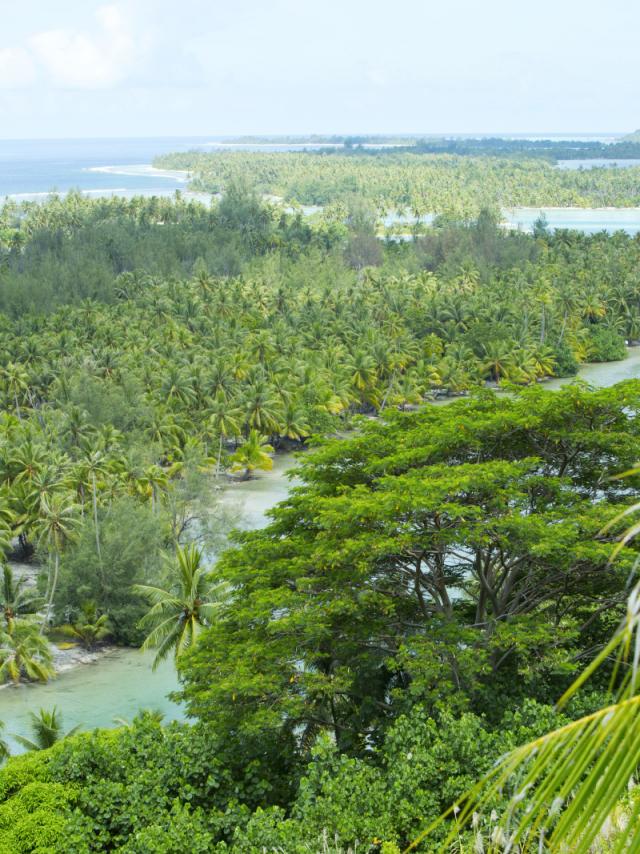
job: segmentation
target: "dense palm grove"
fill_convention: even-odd
[[[156,159],[155,166],[189,171],[193,189],[216,193],[225,191],[233,181],[248,179],[259,192],[281,196],[288,201],[306,205],[326,205],[339,217],[342,204],[352,196],[364,197],[380,212],[408,211],[417,216],[435,213],[459,219],[476,217],[482,208],[565,206],[593,207],[612,206],[636,206],[640,203],[638,167],[618,169],[559,170],[551,162],[522,155],[514,158],[444,154],[397,153],[391,149],[374,153],[253,153],[231,152],[169,154]]]
[[[639,389],[634,381],[599,393],[573,388],[545,393],[537,382],[551,376],[571,376],[586,361],[625,357],[625,343],[640,340],[639,242],[625,235],[549,234],[541,222],[533,235],[503,233],[489,212],[467,224],[442,223],[409,243],[381,242],[368,205],[347,201],[344,217],[333,212],[313,222],[264,204],[235,182],[212,208],[181,200],[86,200],[74,194],[41,206],[8,204],[0,212],[1,548],[39,569],[35,588],[5,568],[0,673],[5,680],[47,680],[53,671],[49,638],[70,637],[90,650],[105,639],[157,649],[157,659],[174,655],[192,724],[165,726],[149,713],[116,731],[66,737],[52,748],[12,759],[0,773],[0,852],[119,850],[123,852],[384,850],[388,854],[407,844],[505,750],[567,719],[551,705],[589,653],[603,642],[622,613],[634,548],[623,549],[613,570],[608,563],[617,528],[601,533],[631,498],[635,481],[612,479],[637,461]],[[301,482],[263,531],[235,536],[240,540],[210,568],[234,522],[218,497],[225,479],[269,468],[274,451],[303,447],[311,439],[357,427],[352,439],[315,439],[301,466]],[[496,817],[482,815],[472,833],[459,837],[462,850],[499,835]],[[597,706],[606,679],[565,713],[570,717]],[[426,400],[473,394],[448,406],[421,406]],[[486,388],[507,385],[510,397]]]

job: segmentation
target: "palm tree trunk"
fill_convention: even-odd
[[[54,559],[54,572],[51,591],[50,595],[47,619],[48,623],[49,622],[51,610],[52,607],[57,585],[59,572],[59,553],[56,551]]]
[[[567,322],[567,313],[565,313],[563,319],[562,325],[560,333],[558,340],[558,343],[561,343],[563,339]]]
[[[48,580],[46,600],[46,612],[44,620],[41,627],[41,633],[43,633],[46,626],[50,623],[52,607],[58,580],[59,568],[59,554],[56,550],[54,560],[54,569],[52,578],[51,576],[51,572]]]
[[[46,428],[46,424],[38,407],[36,407],[34,399],[30,389],[27,389],[27,393],[30,405],[33,411],[35,411],[39,422],[44,432],[48,432]]]
[[[391,377],[388,387],[384,395],[384,397],[378,411],[380,413],[382,413],[386,405],[387,399],[391,391],[393,384],[395,380],[395,371]]]
[[[45,615],[41,624],[40,633],[43,634],[46,625],[48,621],[50,608],[49,601],[49,593],[51,586],[52,579],[51,564],[51,560],[49,555],[48,566],[47,585],[44,598],[46,608]]]
[[[221,467],[221,460],[222,450],[223,438],[222,433],[220,435],[218,452],[216,470],[216,479],[219,479],[220,475]]]
[[[92,495],[93,509],[96,543],[97,553],[100,564],[102,563],[98,524],[97,503],[96,481],[95,476],[95,471],[92,474]]]

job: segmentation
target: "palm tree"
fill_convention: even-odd
[[[11,498],[9,488],[3,485],[0,489],[0,560],[4,558],[4,555],[11,551],[11,544],[13,533],[13,528],[16,524],[16,516],[14,512],[8,505]]]
[[[79,446],[80,442],[90,434],[91,430],[87,413],[82,410],[76,405],[70,407],[67,417],[65,434],[73,448]]]
[[[7,759],[10,755],[10,751],[7,743],[4,738],[0,735],[0,763]],[[0,733],[4,730],[5,726],[4,722],[0,721]]]
[[[27,581],[23,578],[15,582],[10,565],[6,564],[2,568],[2,574],[1,605],[7,626],[11,624],[15,618],[35,614],[43,600],[32,591],[25,590],[24,586]]]
[[[580,307],[582,314],[589,322],[594,323],[606,316],[606,307],[599,295],[592,292],[584,296],[582,303]]]
[[[63,460],[57,459],[52,454],[52,461],[44,464],[32,474],[28,481],[24,481],[24,489],[25,501],[33,516],[37,518],[43,499],[48,499],[65,488],[66,484],[65,464]]]
[[[137,721],[145,721],[145,722],[161,724],[165,717],[164,713],[156,709],[141,709],[136,715],[132,721],[120,716],[113,718],[114,723],[123,728],[131,729]]]
[[[92,650],[98,642],[108,638],[110,631],[107,614],[99,615],[95,602],[90,601],[83,604],[78,619],[61,627],[61,631],[67,636],[79,641],[87,650]]]
[[[153,664],[153,670],[173,652],[176,661],[189,648],[195,643],[202,628],[211,622],[217,610],[226,598],[226,586],[222,584],[212,584],[209,578],[209,571],[202,563],[202,551],[192,544],[184,547],[176,546],[176,563],[171,563],[167,589],[144,585],[136,585],[132,588],[134,592],[146,598],[153,606],[140,622],[141,627],[151,626],[151,630],[141,649],[158,649]]]
[[[267,434],[278,433],[282,420],[282,412],[279,402],[272,393],[271,388],[264,382],[259,380],[247,388],[244,404],[246,424],[250,427]]]
[[[165,457],[174,456],[179,449],[184,445],[187,437],[186,432],[182,426],[177,422],[174,415],[168,412],[162,407],[155,407],[146,432],[150,439],[159,445]]]
[[[169,486],[169,479],[165,470],[155,464],[146,467],[137,481],[136,486],[138,493],[150,498],[151,502],[152,512],[156,513],[158,502],[158,494],[164,494]]]
[[[78,506],[64,497],[54,497],[51,501],[43,499],[41,514],[38,523],[38,542],[46,546],[49,556],[53,556],[53,569],[49,561],[49,573],[45,598],[46,604],[46,612],[42,625],[42,631],[49,621],[58,580],[60,557],[65,544],[74,538],[77,525],[77,516]]]
[[[267,438],[259,434],[258,430],[252,429],[245,441],[231,457],[233,464],[231,471],[234,472],[244,470],[243,480],[249,479],[253,471],[257,469],[266,470],[271,470],[273,466],[273,461],[270,455],[274,451],[273,447],[269,444]]]
[[[555,353],[548,347],[544,346],[542,347],[535,347],[530,349],[529,353],[536,376],[538,378],[553,376],[556,365],[556,360]]]
[[[102,452],[86,448],[79,465],[81,480],[89,486],[91,490],[92,504],[95,532],[96,550],[99,563],[102,564],[98,519],[97,494],[97,477],[105,475],[108,469],[106,460]]]
[[[61,740],[73,735],[79,730],[81,725],[77,725],[66,733],[62,732],[62,716],[55,705],[51,710],[40,709],[38,713],[30,712],[30,726],[33,736],[33,740],[20,735],[14,735],[15,739],[29,751],[46,750]]]
[[[26,620],[12,620],[5,630],[0,631],[0,678],[4,681],[10,679],[17,685],[23,676],[31,680],[45,682],[54,675],[53,659],[49,643],[42,635],[35,624]]]
[[[485,370],[489,372],[492,378],[499,383],[501,378],[508,374],[509,370],[513,368],[513,348],[510,344],[500,341],[491,341],[483,346],[484,354],[483,366]]]
[[[281,429],[280,431],[282,436],[294,440],[301,441],[310,435],[311,429],[306,420],[304,410],[293,401],[284,407]]]
[[[378,379],[373,358],[367,353],[362,350],[358,350],[353,354],[351,370],[351,385],[358,395],[361,403],[376,398],[376,384]]]
[[[27,373],[23,367],[19,364],[13,363],[9,363],[0,369],[0,374],[7,393],[14,403],[18,419],[22,419],[19,402],[19,397],[29,392],[29,378]]]
[[[195,399],[195,393],[192,384],[191,379],[184,370],[174,364],[165,365],[166,372],[161,385],[160,390],[165,400],[168,405],[178,403],[183,406],[187,406],[193,403]]]
[[[226,399],[222,391],[218,391],[210,407],[208,422],[214,435],[217,435],[219,440],[216,467],[216,477],[220,477],[223,443],[225,439],[238,437],[241,433],[241,427],[242,411],[238,408],[231,405]]]
[[[45,447],[37,442],[29,435],[19,444],[12,445],[6,462],[7,472],[10,479],[15,482],[30,482],[43,465],[47,462],[48,456]]]

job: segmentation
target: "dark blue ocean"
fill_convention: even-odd
[[[150,164],[154,156],[172,151],[207,150],[206,143],[212,140],[208,138],[200,138],[42,140],[0,140],[0,199],[9,196],[34,196],[55,191],[64,192],[72,189],[107,194],[169,194],[186,187],[183,176],[162,177],[155,174],[137,174],[135,169],[126,174],[90,171],[102,167],[136,167]]]
[[[89,195],[171,195],[177,190],[185,190],[185,176],[170,173],[158,174],[147,169],[156,155],[177,151],[202,150],[285,151],[312,149],[321,146],[273,143],[257,144],[242,144],[226,143],[223,137],[159,138],[47,140],[0,140],[0,199],[10,196],[22,200],[36,200],[53,191],[64,192],[76,188]],[[94,171],[108,166],[110,171]]]

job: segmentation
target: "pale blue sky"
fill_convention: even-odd
[[[223,0],[18,0],[0,0],[0,138],[188,135],[266,133],[622,131],[640,127],[640,82],[637,45],[640,35],[640,4],[633,0],[443,0]]]

